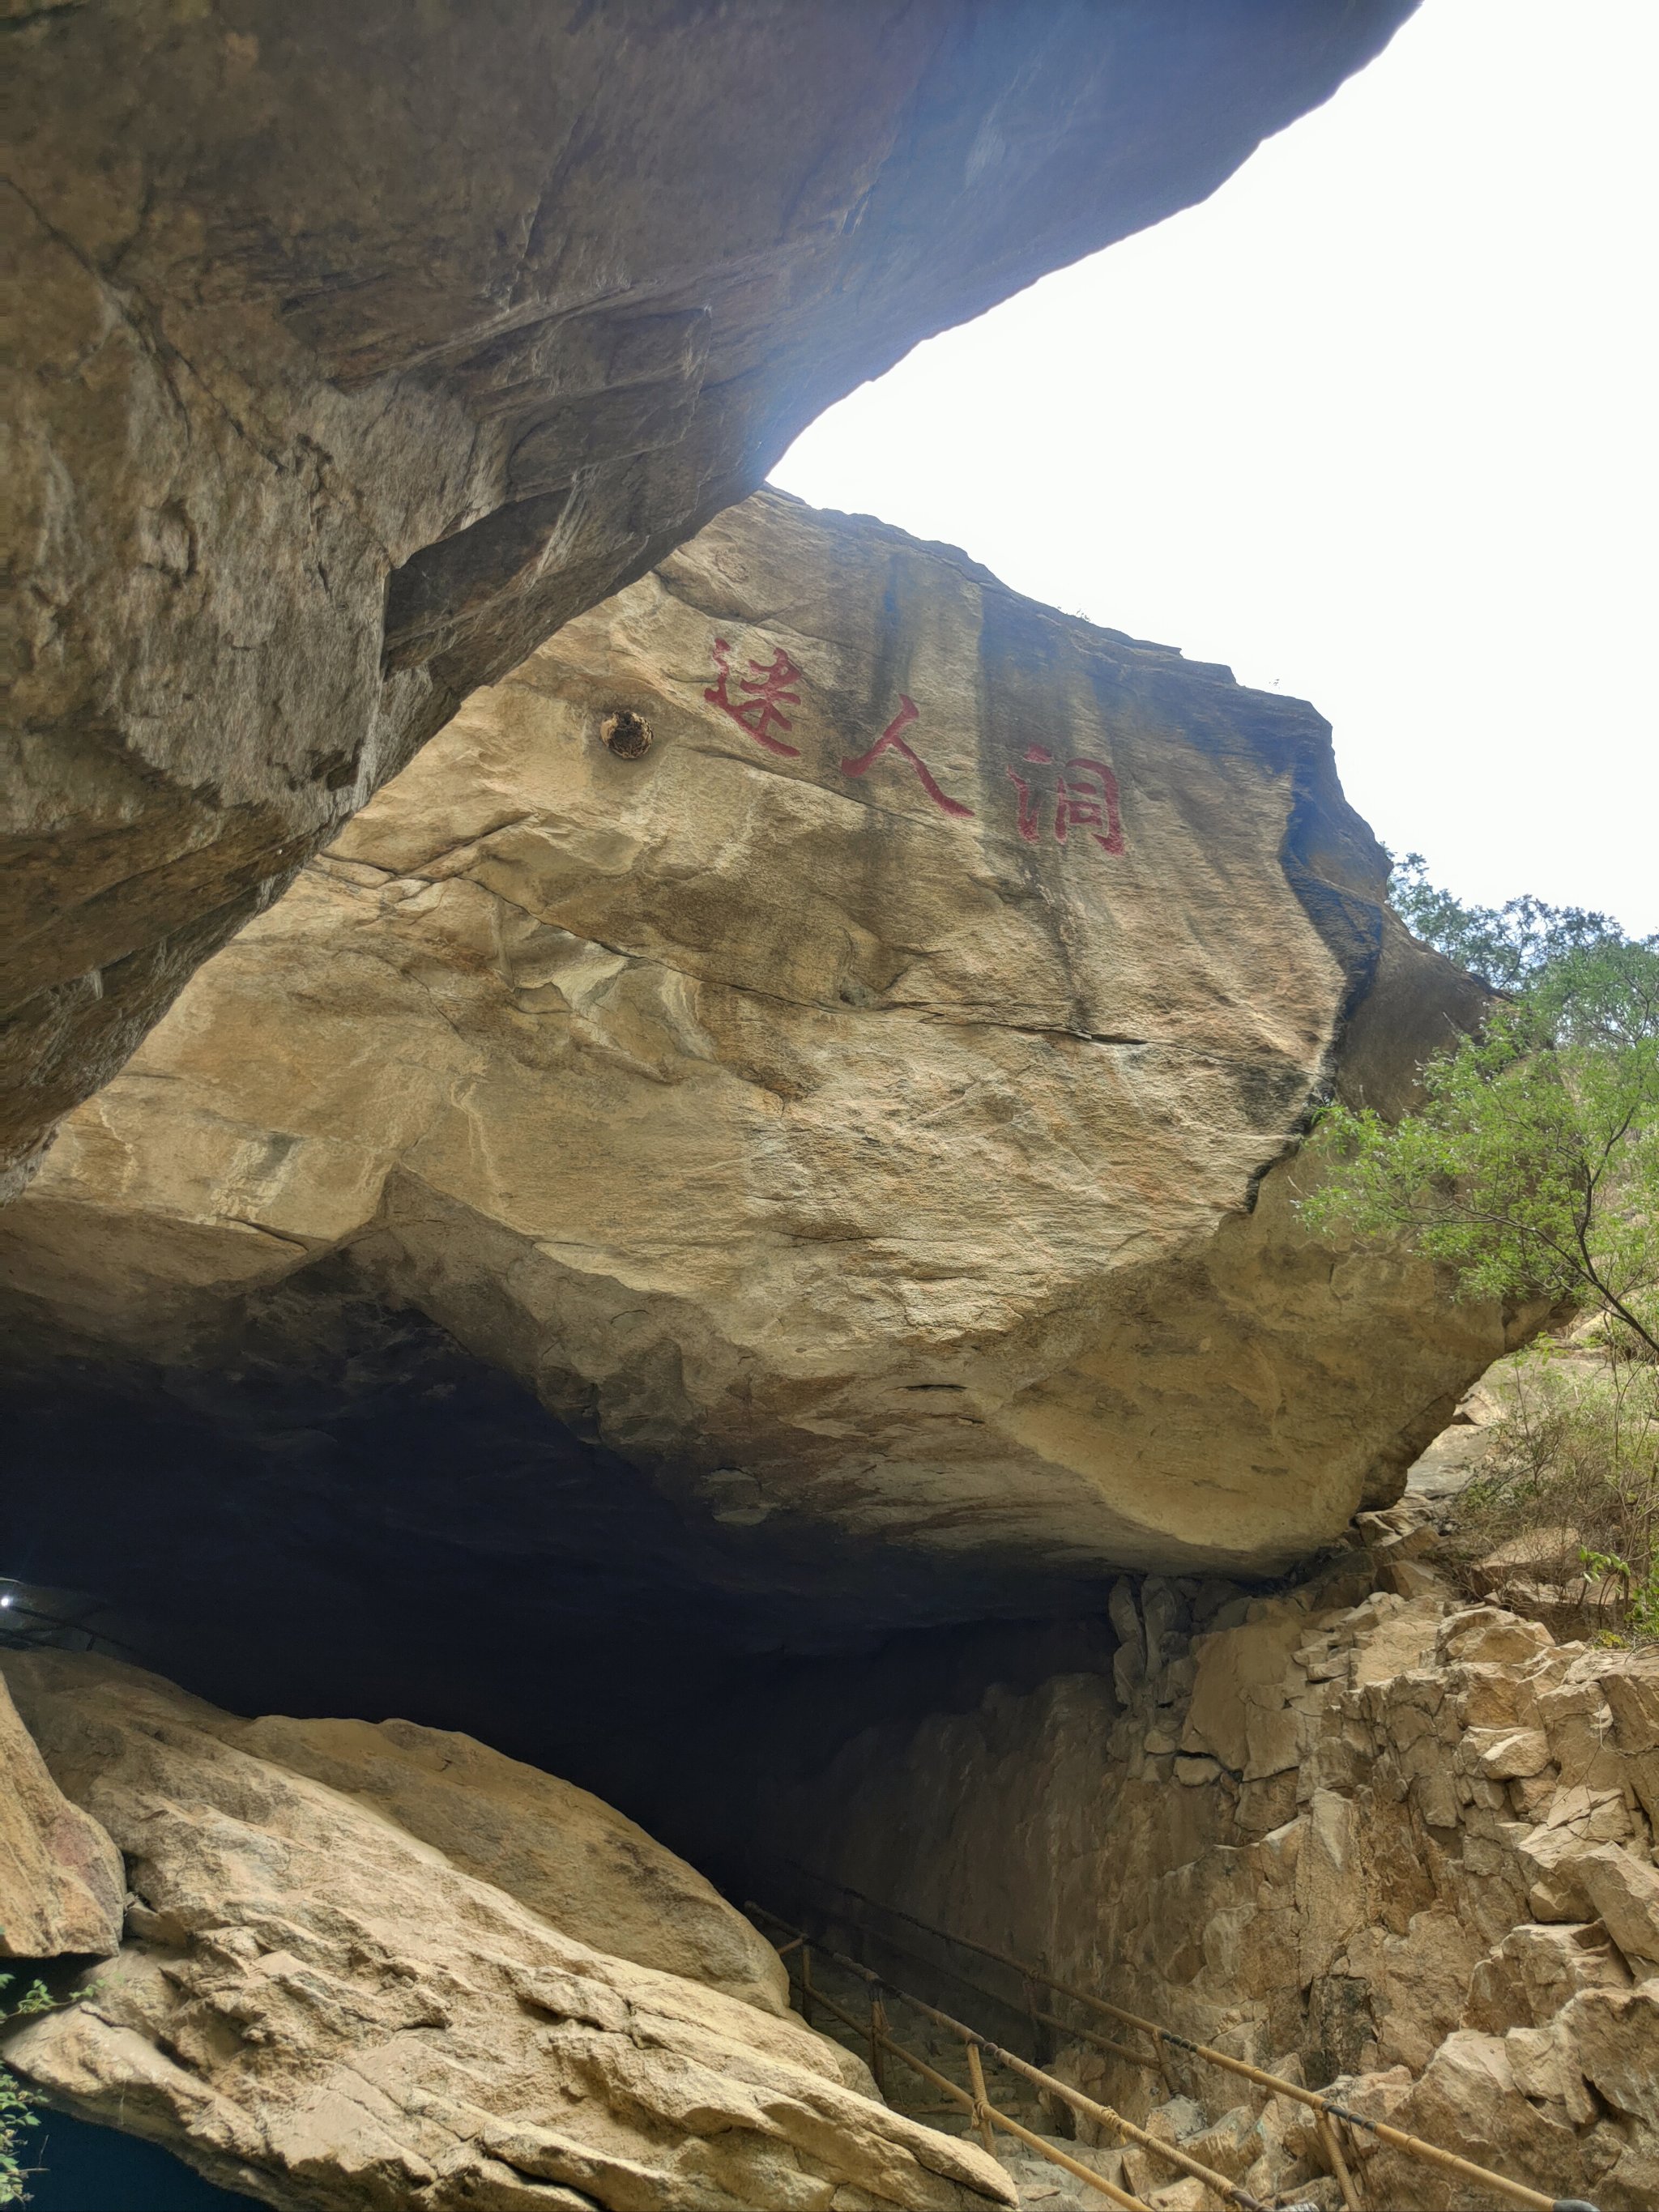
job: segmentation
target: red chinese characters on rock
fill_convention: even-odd
[[[787,758],[799,758],[799,750],[769,734],[772,724],[787,732],[793,728],[792,720],[782,712],[783,706],[799,706],[802,672],[780,647],[769,665],[750,659],[750,676],[734,678],[730,662],[731,645],[726,638],[715,637],[712,651],[719,673],[718,684],[704,690],[705,702],[719,708],[769,751]],[[729,689],[734,679],[738,691],[750,696],[733,700]]]
[[[900,709],[874,744],[864,754],[843,758],[839,764],[843,773],[853,778],[862,778],[882,755],[890,750],[904,759],[915,773],[928,799],[949,817],[971,818],[975,810],[945,794],[919,754],[899,733],[919,719],[919,710],[908,695],[900,694]]]
[[[703,691],[704,702],[723,712],[767,750],[783,758],[800,759],[800,750],[771,733],[793,731],[793,720],[783,708],[800,707],[805,673],[783,649],[776,648],[769,662],[747,659],[748,676],[738,676],[732,666],[732,646],[726,637],[716,636],[711,647],[719,680]],[[946,816],[957,819],[974,818],[975,809],[946,794],[920,754],[902,733],[920,720],[920,711],[909,696],[901,693],[899,709],[875,742],[865,752],[840,760],[842,774],[861,780],[884,755],[891,752],[914,772],[928,799]],[[1073,763],[1073,769],[1094,764]]]
[[[1056,781],[1051,830],[1055,842],[1065,845],[1070,829],[1085,830],[1106,853],[1117,856],[1125,851],[1117,781],[1111,769],[1103,763],[1081,757],[1066,762]],[[1023,839],[1036,843],[1042,834],[1038,808],[1046,809],[1046,795],[1040,793],[1034,802],[1031,779],[1023,776],[1012,765],[1006,771],[1018,793],[1018,829]],[[1055,756],[1043,746],[1030,743],[1024,750],[1026,762],[1042,765],[1055,765]]]

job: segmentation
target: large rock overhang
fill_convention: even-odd
[[[477,697],[274,907],[204,969],[125,1073],[71,1118],[35,1186],[0,1224],[19,1392],[12,1433],[35,1475],[31,1572],[166,1610],[183,1577],[233,1638],[248,1607],[384,1649],[395,1694],[390,1620],[463,1619],[471,1650],[498,1642],[503,1676],[555,1618],[611,1692],[647,1644],[681,1651],[685,1686],[757,1652],[843,1647],[925,1623],[1089,1610],[1121,1568],[1269,1576],[1335,1537],[1360,1504],[1379,1502],[1516,1326],[1496,1308],[1452,1304],[1425,1266],[1311,1240],[1293,1212],[1300,1133],[1330,1091],[1398,1111],[1427,1052],[1480,1014],[1480,987],[1410,939],[1384,908],[1385,858],[1340,793],[1326,724],[1308,707],[1018,598],[961,554],[762,493]],[[230,1702],[305,1702],[230,1679]]]
[[[562,622],[614,591],[752,488],[806,421],[930,333],[1212,191],[1261,140],[1323,99],[1384,45],[1413,0],[1127,0],[849,9],[837,0],[711,9],[512,1],[490,11],[277,0],[192,9],[140,0],[118,9],[25,5],[9,25],[22,341],[14,483],[24,652],[6,811],[0,966],[0,1197],[20,1186],[58,1116],[118,1068],[198,963],[264,905],[478,684],[501,676]]]

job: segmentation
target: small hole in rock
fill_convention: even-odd
[[[632,760],[641,758],[650,749],[653,738],[651,726],[642,715],[631,709],[620,708],[606,716],[601,725],[600,734],[604,743],[619,759]]]

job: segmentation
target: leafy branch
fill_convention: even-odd
[[[1322,1179],[1300,1204],[1308,1227],[1406,1243],[1451,1272],[1458,1297],[1585,1304],[1614,1320],[1650,1357],[1659,1358],[1659,938],[1639,942],[1605,933],[1539,957],[1477,1036],[1464,1038],[1424,1066],[1420,1105],[1394,1126],[1373,1112],[1334,1104],[1321,1117],[1308,1151]],[[1576,936],[1606,918],[1572,915]],[[1495,919],[1525,906],[1535,919],[1539,902],[1511,902]]]
[[[33,2169],[25,2165],[20,2152],[24,2130],[39,2125],[40,2095],[20,2082],[8,2068],[0,2063],[0,2206],[28,2202],[25,2183]],[[8,2006],[0,1996],[0,2019],[24,2017],[57,2008],[56,2002],[42,1981],[35,1979],[15,2004]],[[15,1977],[0,1973],[0,1993],[9,1989]]]

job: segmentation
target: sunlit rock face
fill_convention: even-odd
[[[246,1724],[150,1674],[86,1654],[5,1655],[16,1701],[59,1787],[106,1825],[125,1854],[131,1891],[119,1955],[76,1987],[75,2001],[7,2034],[6,2062],[70,2112],[159,2142],[218,2184],[277,2207],[580,2212],[751,2212],[759,2206],[965,2212],[1014,2201],[1012,2188],[985,2154],[887,2111],[860,2060],[800,2023],[781,2002],[781,1965],[754,1929],[652,1839],[544,1776],[514,1774],[482,1746],[453,1747],[483,1797],[477,1827],[455,1820],[442,1775],[409,1756],[411,1734],[272,1719]],[[585,1839],[594,1848],[586,1883],[552,1894],[544,1881],[547,1856]],[[627,1935],[632,1956],[605,1948],[606,1930]],[[748,1987],[734,1989],[729,1968],[741,1958]]]
[[[20,578],[21,672],[0,827],[0,1196],[21,1180],[58,1115],[112,1073],[186,980],[483,684],[752,489],[808,420],[925,336],[1211,192],[1261,140],[1321,100],[1382,46],[1413,0],[1203,0],[1175,12],[1137,0],[1030,9],[1007,0],[849,9],[839,0],[775,0],[732,9],[505,0],[483,21],[466,7],[244,0],[231,11],[149,0],[98,9],[25,3],[7,11],[16,164],[7,229],[19,263],[9,565]]]
[[[1476,988],[1385,914],[1385,856],[1340,795],[1326,724],[1308,707],[1018,598],[959,554],[760,494],[487,691],[191,988],[125,1074],[78,1113],[3,1234],[20,1331],[167,1369],[234,1369],[255,1349],[235,1302],[304,1299],[346,1266],[360,1293],[422,1313],[639,1476],[756,1581],[780,1588],[849,1544],[949,1577],[1091,1576],[1116,1565],[1265,1571],[1315,1547],[1391,1485],[1506,1338],[1497,1309],[1448,1304],[1426,1267],[1312,1243],[1294,1218],[1294,1146],[1330,1087],[1394,1109],[1428,1050],[1478,1011]],[[606,1547],[628,1555],[636,1515],[622,1492]]]

